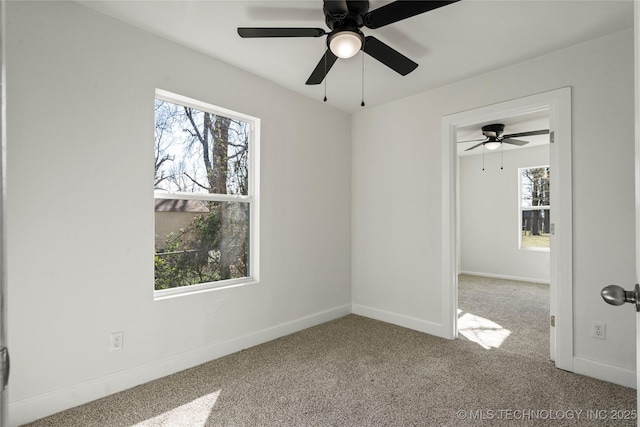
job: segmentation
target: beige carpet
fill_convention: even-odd
[[[228,356],[35,422],[30,426],[323,426],[560,425],[635,425],[635,420],[611,421],[612,410],[632,410],[636,408],[635,390],[559,370],[546,360],[500,349],[486,349],[474,342],[462,339],[450,341],[355,315],[351,315]]]
[[[543,284],[466,275],[460,275],[458,284],[459,332],[460,338],[474,340],[486,348],[495,348],[497,343],[501,350],[513,352],[527,356],[536,356],[548,361],[550,355],[549,330],[549,285]]]

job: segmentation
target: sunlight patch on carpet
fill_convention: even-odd
[[[205,426],[221,391],[221,389],[215,392],[196,399],[190,402],[134,425],[134,427],[167,426],[181,426],[200,427]]]
[[[509,336],[512,332],[500,325],[488,319],[470,313],[466,313],[458,318],[458,332],[470,341],[475,342],[486,349],[499,348],[502,344]]]

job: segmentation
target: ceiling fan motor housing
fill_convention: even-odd
[[[327,0],[323,7],[326,25],[332,30],[344,30],[359,29],[364,25],[363,16],[369,9],[369,1],[352,1],[344,2],[347,4],[348,12],[343,12],[337,13],[330,8]]]
[[[496,138],[500,138],[502,136],[504,129],[504,124],[488,124],[490,125],[483,126],[482,129],[482,133],[486,136],[490,138],[492,137]]]

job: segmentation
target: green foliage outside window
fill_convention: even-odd
[[[521,248],[550,248],[550,227],[551,223],[550,214],[550,166],[538,167],[520,169],[520,182],[521,186],[520,190],[521,204]]]
[[[172,204],[170,209],[156,209],[155,289],[159,290],[249,276],[249,202],[213,200],[218,196],[242,196],[248,194],[250,132],[248,123],[158,99],[155,106],[156,115],[155,150],[155,190],[170,196],[162,196],[177,202]],[[211,201],[204,195],[204,200],[189,198],[189,193],[212,195]],[[192,209],[199,203],[200,208]]]

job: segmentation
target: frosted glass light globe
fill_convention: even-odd
[[[497,141],[491,141],[484,144],[484,146],[489,150],[494,150],[500,147],[501,143]]]
[[[344,31],[334,35],[331,39],[329,45],[331,52],[339,58],[350,58],[356,55],[362,46],[362,40],[359,35],[351,31]]]

